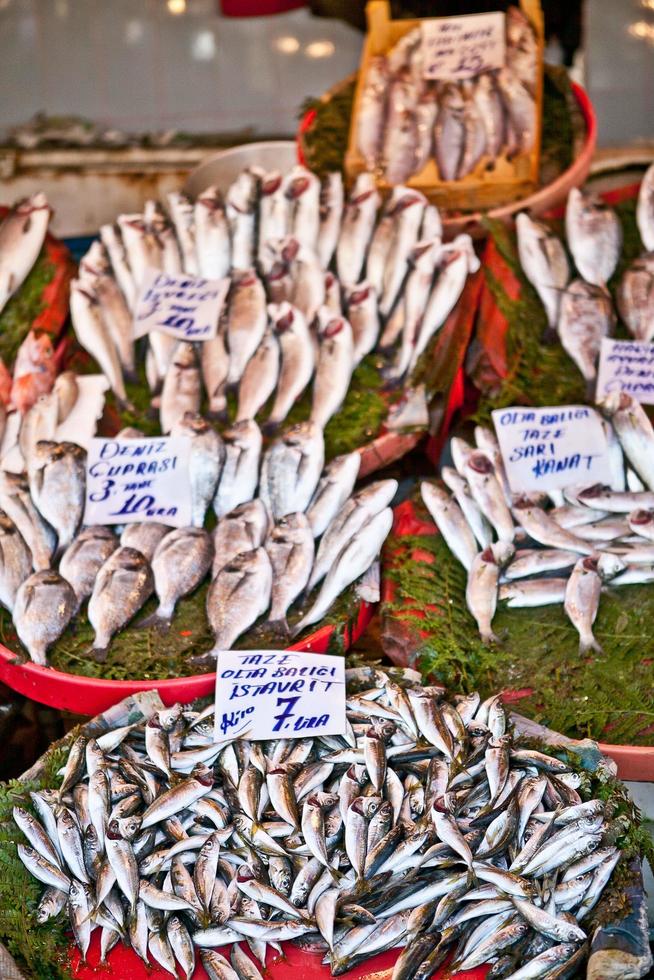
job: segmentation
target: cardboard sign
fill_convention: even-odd
[[[512,407],[493,411],[492,416],[510,486],[513,492],[559,489],[576,484],[610,483],[612,478],[606,438],[601,419],[595,410],[586,406],[571,405],[540,408]]]
[[[191,444],[189,439],[178,437],[161,437],[157,438],[119,439],[93,438],[90,443],[87,460],[86,498],[84,524],[122,524],[138,522],[157,522],[174,527],[185,527],[191,524],[192,508],[189,461]]]
[[[615,391],[628,393],[638,401],[645,404],[654,404],[654,343],[602,338],[596,392],[596,401],[600,401],[607,395]]]
[[[473,77],[483,72],[501,68],[505,63],[505,15],[501,12],[428,19],[422,22],[422,42],[423,76],[427,79],[461,80]]]
[[[271,738],[302,738],[310,736],[343,734],[346,728],[345,683],[345,660],[341,657],[291,651],[222,651],[217,655],[215,737],[217,741],[240,736],[253,740],[265,740]]]
[[[138,338],[154,330],[164,332],[182,341],[192,342],[209,340],[215,337],[229,286],[229,279],[210,280],[188,275],[173,275],[151,268],[146,274],[134,313],[134,337]]]

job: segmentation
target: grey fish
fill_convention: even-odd
[[[98,573],[88,605],[88,618],[95,631],[94,644],[94,655],[102,661],[106,657],[108,648],[113,636],[128,623],[143,606],[154,590],[154,577],[149,563],[142,553],[133,548],[121,545],[107,560]]]
[[[306,512],[314,537],[320,537],[343,506],[352,493],[360,468],[361,456],[357,451],[346,455],[335,457],[325,468],[308,507]]]
[[[427,482],[422,482],[420,487],[422,499],[434,520],[450,549],[468,572],[478,551],[474,536],[464,516],[455,500],[437,486]]]
[[[36,572],[28,577],[17,590],[13,613],[13,620],[18,636],[34,662],[43,666],[47,664],[46,655],[48,648],[59,639],[71,620],[77,605],[75,594],[68,582],[56,572],[48,569]]]
[[[654,491],[654,458],[651,453],[654,442],[654,430],[642,406],[633,398],[625,392],[615,392],[606,396],[600,406],[603,413],[611,422],[617,434],[626,457],[637,474],[649,490]]]
[[[415,108],[417,104],[417,87],[409,73],[403,72],[390,81],[387,99],[387,115],[382,155],[385,177],[390,185],[402,184],[415,172],[418,149],[418,123]]]
[[[109,339],[113,343],[125,376],[131,381],[135,380],[135,353],[132,314],[127,302],[116,280],[111,274],[94,274],[89,277],[82,277],[82,281],[88,282],[98,302]]]
[[[86,479],[86,451],[78,445],[70,442],[38,442],[36,448],[33,471],[30,475],[30,487],[33,500],[43,517],[58,534],[58,552],[63,552],[72,542],[82,521],[85,503]]]
[[[57,396],[54,390],[47,394],[39,396],[35,402],[22,418],[18,442],[28,475],[30,476],[35,465],[36,446],[40,440],[54,440],[58,421],[59,405]]]
[[[507,129],[510,129],[511,140],[510,153],[522,154],[531,152],[535,143],[537,131],[537,124],[536,103],[532,94],[510,67],[505,66],[496,76],[507,116]]]
[[[620,255],[622,243],[622,228],[617,215],[613,209],[597,198],[585,194],[577,188],[572,188],[569,194],[566,209],[566,236],[576,266],[580,274],[587,282],[597,286],[603,286],[609,281],[615,269]]]
[[[136,523],[126,525],[120,537],[120,547],[138,550],[149,561],[151,561],[158,546],[162,540],[171,530],[169,526],[153,522]]]
[[[452,467],[443,467],[441,471],[441,479],[452,492],[468,523],[475,537],[482,548],[487,547],[492,541],[492,529],[472,495],[467,481]]]
[[[318,483],[324,462],[324,440],[321,428],[312,420],[294,426],[273,442],[264,454],[261,466],[260,481],[260,496],[269,508],[275,522],[287,514],[306,511]]]
[[[230,236],[224,202],[221,194],[215,186],[210,186],[196,200],[194,208],[194,233],[198,274],[208,279],[221,279],[228,275],[230,270],[231,256]]]
[[[310,333],[305,318],[301,312],[288,302],[268,305],[268,312],[271,319],[274,333],[278,337],[281,361],[274,403],[269,416],[268,425],[272,428],[283,421],[294,403],[308,385],[314,370],[315,356]]]
[[[415,245],[410,260],[410,269],[402,298],[403,314],[401,345],[391,372],[393,377],[402,377],[409,368],[412,360],[416,343],[420,334],[426,306],[441,253],[440,238],[421,241]]]
[[[263,502],[258,498],[240,505],[220,519],[213,533],[214,555],[212,578],[227,564],[241,552],[254,550],[262,546],[267,534],[269,522],[268,512]]]
[[[161,395],[160,412],[160,423],[162,432],[167,435],[181,421],[187,413],[195,414],[199,411],[201,396],[201,382],[199,365],[193,344],[182,342],[177,346],[165,376]]]
[[[559,578],[538,578],[499,585],[499,599],[507,601],[508,608],[529,608],[552,604],[559,604],[564,601],[566,592],[567,579]]]
[[[497,643],[498,639],[493,632],[491,624],[495,613],[498,594],[498,583],[500,570],[513,556],[513,546],[510,542],[500,541],[496,545],[492,545],[476,555],[471,566],[466,587],[466,604],[477,622],[482,641],[486,643]]]
[[[380,159],[383,145],[387,90],[389,81],[389,73],[386,58],[382,55],[376,55],[371,58],[361,93],[357,121],[357,146],[364,159],[368,171],[374,171]]]
[[[7,515],[0,511],[0,603],[11,613],[14,607],[17,591],[21,584],[32,574],[32,556],[22,536],[14,524]]]
[[[259,465],[262,443],[262,436],[258,425],[252,420],[235,423],[223,431],[222,436],[226,451],[224,463],[213,504],[214,510],[218,518],[222,517],[240,504],[253,499],[259,480]]]
[[[359,281],[373,230],[380,199],[376,187],[374,176],[369,173],[362,173],[357,178],[344,210],[340,235],[336,252],[336,263],[339,279],[343,285],[355,284]]]
[[[597,571],[597,561],[593,558],[588,557],[578,560],[568,581],[565,596],[564,608],[566,613],[579,633],[580,637],[579,653],[583,655],[592,650],[601,654],[601,648],[593,636],[592,627],[597,614],[602,583]]]
[[[351,286],[346,289],[345,302],[348,320],[352,329],[354,367],[358,365],[362,359],[374,349],[379,334],[380,324],[379,320],[376,294],[373,286],[367,280],[363,280],[355,286]],[[336,314],[340,313],[339,309]]]
[[[67,894],[70,888],[71,880],[58,866],[51,863],[31,847],[18,843],[17,848],[19,858],[32,875],[45,884],[63,891]]]
[[[203,528],[206,513],[215,496],[226,454],[224,445],[220,436],[207,420],[199,415],[188,412],[175,423],[171,431],[172,436],[191,439],[190,468],[192,506],[192,524],[196,527]]]
[[[190,275],[199,275],[198,259],[196,249],[194,218],[194,205],[188,196],[182,192],[169,192],[167,196],[168,206],[177,237],[182,259],[183,271]]]
[[[451,181],[456,180],[464,153],[466,136],[465,111],[465,104],[462,93],[458,85],[454,84],[447,84],[440,96],[439,103],[439,109],[434,134],[435,157],[440,178],[445,181]]]
[[[163,538],[156,550],[151,563],[151,567],[154,578],[154,589],[159,600],[158,610],[140,624],[141,628],[156,626],[163,628],[169,628],[178,601],[195,590],[207,575],[213,561],[213,544],[210,534],[202,528],[196,527],[174,529]]]
[[[254,269],[248,268],[233,275],[228,304],[227,321],[227,342],[230,358],[229,362],[228,383],[235,384],[240,380],[248,362],[257,349],[263,338],[267,324],[265,290]]]
[[[259,411],[265,404],[276,388],[280,367],[280,345],[274,332],[267,328],[259,345],[247,364],[239,384],[238,403],[236,421],[240,421],[255,418]]]
[[[0,223],[0,311],[5,307],[10,297],[16,293],[28,275],[39,255],[45,238],[51,212],[45,194],[40,191],[17,203]]]
[[[578,559],[578,553],[568,550],[546,549],[521,549],[516,551],[513,559],[504,572],[504,578],[512,580],[551,571],[555,571],[572,568]]]
[[[313,391],[311,414],[310,419],[323,429],[329,420],[341,407],[347,395],[353,370],[355,365],[353,332],[350,323],[343,317],[335,317],[327,307],[321,307],[317,313],[319,348]]]
[[[91,595],[98,571],[109,557],[120,545],[115,535],[109,528],[101,526],[93,526],[82,529],[64,553],[59,564],[59,573],[71,584],[77,600],[77,611],[86,598]]]
[[[226,389],[229,371],[230,359],[226,344],[226,337],[224,328],[220,325],[215,337],[201,344],[201,362],[202,378],[209,402],[208,413],[211,417],[225,417],[227,405],[226,396]]]
[[[474,171],[482,157],[488,153],[486,124],[474,95],[474,84],[469,81],[462,84],[464,99],[463,117],[464,133],[464,142],[463,151],[457,171],[457,178],[461,179]]]
[[[570,272],[565,250],[560,240],[543,224],[533,220],[525,213],[519,213],[516,219],[517,241],[521,267],[526,276],[537,292],[545,309],[549,328],[554,331],[558,323],[561,295],[568,282]]]
[[[212,582],[207,595],[207,614],[215,639],[214,650],[230,649],[237,638],[266,612],[270,603],[272,584],[272,570],[266,550],[260,547],[255,550],[240,553],[221,569]]]
[[[0,471],[0,506],[7,516],[15,525],[31,552],[33,568],[37,571],[49,568],[56,549],[56,535],[53,529],[43,518],[32,501],[27,480],[21,475]]]
[[[272,566],[273,579],[269,619],[270,623],[279,623],[287,632],[286,616],[288,609],[306,587],[312,568],[314,556],[314,542],[312,530],[307,517],[302,512],[289,514],[281,518],[271,530],[265,545]]]
[[[602,338],[607,337],[611,334],[614,322],[613,308],[610,296],[602,287],[594,286],[576,278],[566,289],[561,299],[558,326],[558,333],[563,347],[576,364],[589,386],[595,382]]]
[[[617,289],[616,301],[620,317],[636,341],[651,341],[654,334],[654,267],[649,255],[635,258],[624,272]]]
[[[491,73],[483,73],[475,78],[473,96],[485,130],[485,150],[491,158],[499,157],[505,138],[505,115],[501,97],[496,86],[495,81]]]

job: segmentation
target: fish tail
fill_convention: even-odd
[[[155,612],[136,623],[133,628],[140,630],[154,628],[162,632],[169,630],[172,620],[172,615],[162,614],[159,608]]]
[[[279,634],[288,636],[291,632],[286,616],[285,615],[278,618],[268,620],[268,624],[272,630]]]
[[[264,435],[271,436],[275,434],[279,428],[280,422],[274,420],[268,419],[262,426],[262,431]]]
[[[558,332],[555,327],[548,325],[544,330],[541,337],[541,341],[544,345],[551,346],[555,344],[558,338]]]
[[[580,656],[585,656],[592,652],[595,652],[602,655],[604,651],[599,643],[591,633],[590,636],[580,638],[579,650]]]
[[[485,645],[501,645],[501,641],[499,637],[490,629],[487,631],[480,633],[482,641]]]
[[[102,664],[106,662],[109,648],[107,644],[106,646],[99,647],[101,646],[95,646],[89,650],[89,656],[97,663]]]
[[[138,384],[138,376],[135,367],[128,367],[130,368],[123,367],[123,373],[125,381],[130,384]]]

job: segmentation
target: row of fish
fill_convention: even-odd
[[[27,477],[0,471],[0,602],[11,612],[18,636],[35,662],[45,665],[47,650],[61,635],[88,598],[88,618],[95,631],[94,656],[104,660],[113,636],[133,619],[154,592],[159,600],[158,610],[141,626],[169,627],[178,600],[196,590],[209,575],[211,581],[206,600],[207,617],[215,639],[214,649],[197,658],[197,665],[211,668],[217,649],[227,649],[265,613],[282,635],[288,636],[287,613],[292,604],[319,589],[293,632],[297,633],[323,618],[338,596],[372,566],[391,528],[391,501],[397,489],[397,480],[381,480],[354,493],[361,458],[358,453],[335,458],[325,468],[322,430],[312,422],[301,423],[273,442],[262,455],[262,436],[255,422],[238,423],[222,437],[200,416],[187,416],[176,432],[191,441],[190,473],[192,485],[194,526],[174,530],[157,523],[129,524],[119,537],[103,525],[81,528],[85,506],[86,452],[74,443],[38,442]],[[212,533],[204,529],[205,514],[212,504],[219,521]]]
[[[77,339],[97,362],[121,402],[127,401],[124,379],[133,379],[138,364],[131,313],[148,268],[231,280],[216,338],[193,347],[157,330],[149,334],[145,359],[146,374],[165,433],[185,411],[199,411],[205,390],[210,415],[225,418],[228,390],[238,389],[237,421],[254,418],[271,398],[267,424],[271,430],[280,425],[313,378],[311,418],[323,427],[344,401],[355,368],[370,351],[397,349],[387,375],[393,382],[410,372],[457,302],[469,273],[479,268],[469,235],[443,245],[439,213],[420,193],[397,186],[383,206],[371,174],[358,177],[346,202],[340,174],[329,174],[322,183],[306,168],[298,167],[285,176],[244,170],[223,198],[214,187],[204,192],[193,205],[180,194],[169,195],[170,219],[156,202],[148,202],[143,216],[120,216],[117,226],[107,226],[81,262],[78,279],[71,285],[71,316]]]
[[[212,704],[200,711],[177,704],[146,720],[73,741],[56,787],[30,792],[31,804],[14,808],[18,855],[30,874],[46,886],[35,917],[39,924],[65,914],[84,959],[95,931],[99,930],[102,962],[119,941],[129,945],[142,960],[191,980],[198,955],[211,980],[262,980],[269,948],[287,940],[323,957],[337,976],[385,950],[401,949],[392,980],[426,980],[447,960],[450,974],[491,963],[491,980],[569,976],[585,962],[588,949],[586,924],[621,858],[605,802],[589,797],[578,774],[549,751],[525,747],[511,730],[499,695],[482,702],[477,693],[446,699],[443,687],[423,687],[417,671],[362,668],[347,669],[347,728],[343,735],[250,742],[247,738],[215,742]]]
[[[512,494],[494,432],[479,426],[475,431],[476,448],[456,436],[449,444],[455,468],[443,467],[440,475],[448,490],[426,481],[421,488],[423,499],[447,545],[468,572],[466,601],[484,642],[499,642],[491,627],[499,599],[510,608],[561,604],[580,636],[580,654],[602,650],[592,632],[603,588],[654,582],[654,430],[641,405],[625,393],[608,396],[601,407],[611,424],[605,424],[613,476],[612,485],[578,485],[548,494]]]
[[[573,188],[568,197],[565,222],[567,244],[579,276],[570,281],[570,267],[564,244],[550,228],[522,213],[516,221],[519,258],[523,271],[538,293],[545,310],[550,334],[558,339],[577,366],[593,394],[602,339],[614,333],[616,315],[607,285],[615,271],[622,252],[622,226],[615,210],[598,198]],[[654,164],[646,174],[641,185],[636,214],[641,239],[645,251],[628,265],[622,275],[616,293],[617,313],[632,337],[638,341],[651,341],[654,337]]]
[[[371,58],[359,101],[356,126],[357,147],[369,171],[382,173],[390,185],[403,184],[414,174],[421,172],[431,158],[435,160],[440,180],[456,181],[475,171],[481,162],[490,170],[501,155],[510,158],[533,151],[537,133],[536,90],[537,68],[537,40],[532,26],[519,8],[511,5],[506,14],[506,65],[499,71],[484,71],[463,82],[430,80],[425,78],[426,66],[421,27],[417,27],[405,35],[384,55],[376,55]]]

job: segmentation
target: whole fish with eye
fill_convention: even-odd
[[[201,385],[200,370],[193,343],[180,342],[175,352],[165,376],[160,405],[160,422],[162,433],[167,434],[188,414],[195,414],[199,411],[201,398]]]
[[[271,444],[264,454],[261,466],[259,494],[262,500],[268,507],[275,521],[291,513],[304,512],[308,506],[320,478],[324,462],[324,440],[321,428],[312,420],[294,426]]]
[[[215,186],[210,186],[196,200],[194,208],[194,231],[196,255],[197,273],[206,278],[215,280],[223,278],[229,274],[231,262],[231,254],[230,235],[223,197]]]
[[[353,340],[353,358],[355,368],[363,358],[373,350],[377,342],[380,326],[376,294],[373,286],[367,280],[362,280],[358,285],[346,288],[345,305],[348,319],[352,328]],[[338,316],[340,312],[340,303],[337,310],[329,307]]]
[[[235,423],[221,433],[225,449],[225,459],[213,504],[214,510],[218,518],[228,513],[240,504],[252,500],[259,482],[259,466],[262,444],[262,436],[258,425],[252,420]]]
[[[654,491],[654,457],[652,453],[654,446],[654,430],[642,406],[626,392],[613,392],[606,397],[600,406],[603,413],[611,422],[617,434],[625,454],[631,465],[643,482],[650,490]]]
[[[227,407],[226,391],[230,360],[226,344],[226,331],[221,323],[214,338],[201,343],[201,365],[202,377],[208,400],[208,414],[210,418],[226,419]]]
[[[76,443],[65,442],[59,443],[42,441],[37,444],[29,480],[32,498],[44,519],[54,528],[58,538],[58,550],[60,554],[71,544],[82,522],[86,495],[86,451]]]
[[[30,478],[36,465],[36,447],[40,441],[52,442],[55,438],[58,421],[59,404],[56,392],[52,390],[47,394],[39,396],[36,401],[28,410],[23,417],[18,438],[18,443],[28,476]]]
[[[171,436],[187,438],[191,441],[190,460],[189,468],[190,472],[192,504],[192,524],[197,527],[203,527],[207,511],[215,496],[226,454],[224,445],[220,436],[207,420],[197,413],[187,412],[172,427]]]
[[[500,570],[509,562],[514,553],[514,545],[508,541],[500,541],[479,552],[473,559],[468,576],[466,591],[466,604],[477,623],[482,641],[487,644],[500,642],[492,630],[492,622],[496,610]]]
[[[531,219],[526,213],[519,213],[516,219],[517,242],[520,262],[523,272],[537,292],[545,309],[550,332],[554,332],[558,324],[561,295],[568,282],[569,276],[569,266],[564,247],[559,239],[544,225]]]
[[[98,298],[88,285],[77,280],[71,282],[70,309],[73,326],[78,341],[98,364],[120,402],[126,403],[127,399],[120,362],[115,348],[109,336],[103,318]]]
[[[154,587],[159,603],[157,610],[139,624],[140,628],[148,628],[152,626],[162,629],[169,629],[177,603],[180,599],[194,591],[204,579],[211,566],[213,558],[213,545],[211,535],[201,527],[188,527],[173,530],[163,538],[156,550],[151,562],[151,567],[154,578]]]
[[[592,628],[598,610],[602,583],[597,570],[597,560],[592,557],[579,559],[568,581],[565,596],[564,607],[566,613],[579,633],[580,641],[579,651],[582,656],[592,650],[598,653],[603,652],[599,644],[593,635]]]
[[[622,227],[615,211],[599,199],[585,194],[577,188],[572,188],[569,194],[566,209],[566,238],[576,266],[584,280],[596,286],[605,286],[615,270],[620,255],[622,244]]]
[[[30,874],[48,886],[40,907],[48,917],[54,887],[66,894],[84,884],[83,847],[67,807],[76,807],[88,779],[118,788],[122,769],[147,773],[147,798],[137,798],[133,817],[109,822],[105,841],[118,887],[130,903],[140,896],[130,933],[135,949],[174,970],[176,957],[188,977],[198,948],[211,978],[262,980],[237,943],[248,940],[265,966],[269,940],[293,936],[314,949],[316,927],[328,943],[320,944],[334,975],[340,975],[384,948],[407,945],[392,974],[395,980],[426,977],[448,956],[460,964],[482,963],[523,937],[513,965],[525,977],[544,975],[543,944],[549,944],[547,966],[579,964],[584,955],[585,917],[596,904],[622,855],[618,848],[598,846],[614,829],[599,799],[573,805],[559,788],[570,767],[544,752],[520,751],[507,728],[500,697],[446,700],[442,688],[424,688],[414,670],[357,668],[346,670],[346,709],[351,745],[338,736],[269,740],[264,752],[269,758],[265,782],[257,765],[265,763],[259,745],[244,738],[215,743],[213,729],[202,722],[212,714],[184,707],[184,723],[175,734],[178,750],[167,755],[164,747],[182,716],[181,704],[130,727],[121,734],[100,770],[82,738],[72,744],[60,791],[51,795],[63,813],[56,820],[48,807],[48,789],[34,795],[39,821],[16,808],[16,830],[30,842],[18,845],[18,855]],[[77,942],[85,949],[93,931],[122,910],[109,894],[92,917],[79,917],[76,899],[68,908]],[[220,796],[230,824],[208,836],[205,828],[189,822],[185,839],[174,844],[172,832],[178,814],[211,812]],[[434,784],[456,785],[457,807],[452,813],[428,802]],[[161,837],[156,862],[136,855],[142,848],[139,824]],[[527,787],[523,773],[528,764],[543,771],[542,786]],[[398,812],[374,791],[399,786]],[[212,948],[231,944],[234,972]],[[219,761],[213,770],[186,758],[204,753]],[[448,870],[453,858],[467,864],[472,873]],[[360,764],[334,760],[345,752],[361,757]],[[497,852],[492,860],[481,857],[492,841]],[[170,866],[170,878],[162,880],[159,868]],[[480,740],[479,732],[490,729],[493,737]],[[485,829],[473,829],[481,813]],[[294,755],[304,769],[298,777]],[[176,912],[165,921],[161,910]],[[429,766],[416,764],[428,754]]]
[[[359,282],[375,224],[380,199],[376,187],[374,176],[369,173],[362,173],[356,179],[344,210],[339,240],[336,251],[336,265],[339,279],[344,286]]]
[[[53,570],[47,569],[35,573],[27,578],[17,590],[13,612],[13,621],[19,638],[27,650],[33,662],[42,666],[47,666],[46,654],[49,647],[60,637],[68,625],[75,611],[77,604],[75,594],[69,583]]]
[[[610,295],[602,287],[592,285],[580,279],[576,279],[567,286],[561,299],[558,324],[558,334],[562,345],[579,369],[587,384],[589,392],[593,393],[602,339],[612,333],[614,322],[613,306]]]
[[[44,242],[51,212],[45,194],[38,192],[19,202],[0,223],[0,311],[2,311],[11,297],[16,293],[27,277],[38,257]]]
[[[636,257],[625,270],[620,281],[616,295],[617,306],[620,316],[633,338],[638,341],[651,341],[654,337],[654,263],[649,255]]]
[[[271,240],[282,239],[288,234],[289,212],[289,203],[284,191],[282,173],[276,169],[262,175],[260,186],[258,241],[257,259],[261,269],[265,265],[267,244]]]
[[[310,332],[303,314],[288,302],[268,305],[268,314],[271,320],[273,330],[279,341],[281,361],[274,402],[268,418],[267,428],[273,431],[286,417],[292,406],[307,386],[313,373],[315,361],[314,348]]]
[[[302,165],[296,165],[287,175],[284,182],[284,192],[289,202],[289,233],[303,246],[310,250],[315,251],[317,247],[320,228],[320,195],[321,187],[318,177]]]
[[[31,330],[18,350],[14,366],[10,402],[18,411],[24,414],[32,407],[40,396],[50,393],[55,381],[57,370],[51,337],[45,333],[38,335]]]
[[[386,99],[389,77],[387,61],[383,55],[376,55],[371,58],[360,100],[357,118],[357,143],[366,165],[366,169],[371,172],[375,170],[382,153]]]
[[[317,252],[320,263],[323,269],[327,269],[331,262],[339,238],[344,202],[343,178],[339,171],[326,174],[321,183],[320,194],[320,208],[319,212],[320,222],[318,234]]]
[[[264,335],[267,323],[265,290],[254,269],[246,268],[233,275],[228,303],[227,324],[227,343],[230,357],[227,384],[236,384],[241,378],[248,362],[257,349]]]
[[[0,603],[11,613],[14,607],[17,592],[19,587],[32,574],[32,556],[22,536],[15,525],[5,513],[0,510]]]
[[[121,547],[138,550],[150,562],[161,540],[172,530],[169,526],[155,522],[129,523],[124,529],[120,537],[120,543]]]
[[[212,578],[215,578],[220,570],[241,552],[256,550],[264,544],[269,525],[269,516],[265,504],[258,498],[240,505],[227,514],[220,518],[213,532],[214,558],[212,569]]]
[[[154,577],[149,563],[141,552],[121,545],[107,560],[98,573],[88,605],[88,618],[95,631],[94,646],[91,653],[98,662],[103,662],[106,658],[112,637],[130,621],[143,606],[154,590]]]
[[[168,207],[178,240],[182,259],[183,271],[190,275],[199,275],[199,270],[198,258],[196,248],[194,206],[189,197],[184,192],[171,192],[167,194]]]
[[[92,592],[97,574],[104,563],[119,546],[119,542],[114,533],[109,528],[101,526],[91,526],[81,530],[63,554],[59,566],[59,571],[62,576],[72,587],[77,600],[76,612]]]
[[[321,536],[353,491],[360,467],[361,457],[357,451],[347,455],[335,457],[325,468],[311,500],[306,512],[314,537]]]
[[[236,422],[255,418],[259,411],[265,404],[276,388],[279,376],[280,364],[280,346],[274,331],[267,328],[259,345],[247,364],[239,385]]]
[[[44,520],[32,501],[28,482],[23,476],[0,470],[0,507],[14,523],[31,552],[34,571],[44,570],[50,567],[56,548],[57,539],[53,528]]]
[[[265,544],[272,568],[273,579],[269,620],[271,624],[280,625],[283,632],[288,632],[286,617],[288,609],[303,591],[308,583],[314,557],[314,542],[312,530],[307,517],[302,513],[295,513],[284,516],[272,529]]]
[[[214,635],[214,646],[212,650],[195,659],[194,663],[211,664],[219,650],[230,649],[241,634],[251,627],[259,617],[265,613],[270,603],[272,584],[272,568],[266,550],[260,547],[255,550],[240,553],[220,570],[211,584],[207,596],[207,616]]]
[[[323,429],[329,420],[341,407],[348,391],[354,367],[354,342],[351,324],[343,317],[335,317],[327,307],[322,307],[317,311],[319,348],[313,391],[311,414],[311,420]]]

